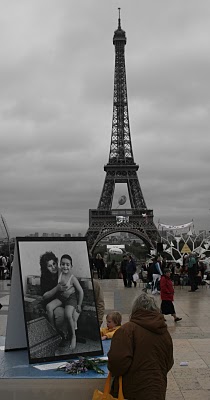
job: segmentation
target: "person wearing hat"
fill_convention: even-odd
[[[171,316],[173,316],[175,323],[183,319],[178,317],[177,317],[174,306],[173,302],[174,300],[174,290],[172,282],[170,278],[171,270],[167,268],[164,270],[164,274],[161,276],[160,285],[161,306],[161,312],[162,314],[167,315],[171,314]]]

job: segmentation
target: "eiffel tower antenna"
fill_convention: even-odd
[[[121,23],[120,12],[121,8],[119,6],[118,10],[119,12],[118,25],[118,29],[121,29]]]
[[[148,210],[142,192],[137,174],[139,167],[134,161],[131,139],[128,106],[125,60],[125,47],[127,40],[125,31],[121,27],[121,21],[120,8],[118,8],[119,13],[118,20],[118,27],[113,36],[113,44],[115,48],[114,92],[113,97],[113,108],[112,123],[111,140],[108,163],[104,167],[106,175],[100,199],[98,205],[97,210],[89,210],[89,228],[86,234],[91,251],[102,238],[112,233],[125,231],[134,234],[142,239],[149,248],[156,248],[156,243],[160,240],[160,236],[156,227],[153,221],[153,210]],[[127,185],[131,209],[112,209],[113,197],[116,183],[126,183]]]

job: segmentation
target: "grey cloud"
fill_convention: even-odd
[[[117,2],[101,3],[95,0],[84,2],[80,0],[62,0],[61,4],[54,0],[22,1],[12,7],[7,2],[1,10],[1,18],[6,21],[0,25],[0,41],[2,52],[0,71],[0,131],[1,211],[14,233],[40,231],[85,232],[88,226],[88,209],[97,207],[105,176],[103,169],[108,160],[111,132],[114,67],[114,48],[112,42],[113,33],[117,26]],[[121,0],[122,14],[122,27],[127,32],[126,62],[130,123],[135,162],[140,164],[139,179],[147,205],[154,209],[155,220],[161,219],[169,223],[182,223],[193,217],[198,227],[208,228],[209,188],[208,188],[210,128],[209,112],[210,108],[209,85],[209,20],[210,4],[194,0],[178,0],[173,3],[163,0],[159,2],[133,0],[132,5],[125,0]]]

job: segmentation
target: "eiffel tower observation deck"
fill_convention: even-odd
[[[114,92],[113,99],[113,112],[112,123],[111,142],[108,162],[104,167],[106,175],[101,195],[97,209],[93,209],[89,210],[89,228],[86,234],[88,242],[89,249],[92,250],[102,238],[116,232],[128,232],[133,234],[142,239],[148,249],[155,248],[158,241],[160,241],[160,236],[156,227],[153,221],[153,210],[147,208],[140,185],[137,173],[139,167],[134,161],[131,138],[129,119],[127,90],[125,60],[126,33],[121,27],[120,9],[119,9],[118,28],[114,31],[113,43],[115,50]],[[127,184],[129,198],[131,208],[119,209],[112,209],[112,206],[116,183],[122,183]]]

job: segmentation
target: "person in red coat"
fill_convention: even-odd
[[[182,320],[182,318],[178,318],[176,314],[173,302],[174,298],[174,290],[172,282],[170,278],[171,273],[170,269],[165,269],[164,273],[165,274],[161,276],[160,285],[160,294],[162,302],[161,303],[161,313],[165,315],[167,315],[171,314],[173,317],[175,322]]]

